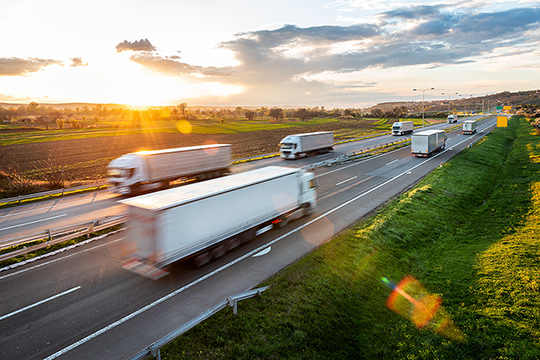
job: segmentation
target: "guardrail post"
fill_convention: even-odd
[[[151,353],[156,359],[157,360],[161,360],[160,353],[160,348],[155,349],[157,348],[152,347],[151,349]]]
[[[18,203],[21,204],[21,195],[18,195]]]
[[[52,236],[51,229],[46,230],[48,231],[48,241],[52,240]]]
[[[64,196],[64,188],[60,189],[62,190],[61,196]]]

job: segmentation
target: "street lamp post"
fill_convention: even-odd
[[[424,128],[424,115],[425,109],[424,105],[425,91],[432,90],[434,90],[433,86],[432,88],[422,89],[413,89],[413,91],[422,91],[422,128]]]
[[[448,107],[448,115],[450,115],[450,103],[451,99],[450,101],[451,96],[455,94],[455,95],[459,95],[458,92],[452,93],[450,94],[446,93],[442,92],[444,93],[441,93],[441,95],[447,95],[449,96]]]

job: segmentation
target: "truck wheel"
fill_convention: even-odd
[[[138,183],[134,184],[130,186],[130,190],[131,194],[135,195],[139,193],[140,191],[140,185],[141,184]]]
[[[195,257],[194,263],[196,267],[200,267],[210,262],[212,258],[210,252],[205,252],[201,254],[200,254]]]
[[[305,207],[303,212],[303,216],[307,216],[311,214],[312,213],[312,209],[310,205],[309,207]]]
[[[220,245],[212,250],[211,254],[212,258],[216,259],[222,257],[227,251],[225,245]]]
[[[288,224],[289,220],[287,217],[285,217],[281,219],[281,221],[276,224],[279,229],[283,228]]]
[[[227,241],[226,246],[227,244],[227,249],[230,250],[235,248],[239,246],[241,243],[242,242],[240,238],[239,237],[235,237]]]

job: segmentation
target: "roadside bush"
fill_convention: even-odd
[[[10,173],[0,172],[0,194],[4,197],[11,197],[21,195],[29,194],[35,192],[37,188],[33,180],[21,174],[16,171],[10,171]]]

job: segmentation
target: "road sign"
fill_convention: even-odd
[[[507,123],[508,117],[506,116],[498,116],[497,119],[497,127],[507,127]]]

